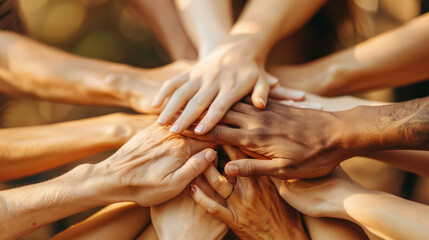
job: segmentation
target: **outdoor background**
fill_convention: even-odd
[[[23,16],[28,26],[28,35],[39,41],[65,50],[78,55],[134,65],[139,67],[150,68],[164,65],[170,61],[168,56],[162,48],[145,28],[143,23],[135,15],[134,11],[124,6],[121,0],[19,0]],[[368,188],[378,189],[413,199],[417,201],[429,204],[429,182],[409,174],[405,174],[384,164],[367,159],[360,158],[348,161],[344,164],[347,169],[351,169],[352,177]],[[47,124],[96,116],[118,111],[132,112],[131,110],[111,107],[88,107],[59,104],[17,98],[12,101],[7,117],[5,127],[14,127]],[[417,16],[420,12],[420,0],[354,0],[355,4],[362,10],[367,21],[365,27],[369,35],[375,35],[395,27]],[[46,180],[65,172],[82,162],[95,162],[106,158],[112,152],[106,152],[42,174],[0,185],[0,187],[7,188]],[[44,227],[22,239],[45,239],[75,223],[84,219],[97,209],[75,215]],[[365,94],[360,96],[379,100],[388,101],[394,100],[391,89]]]

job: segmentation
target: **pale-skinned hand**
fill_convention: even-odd
[[[269,77],[264,68],[263,61],[259,60],[251,54],[248,54],[248,49],[244,49],[244,44],[227,42],[220,45],[205,58],[190,69],[165,83],[154,100],[152,106],[156,108],[166,102],[166,98],[170,97],[168,103],[162,112],[158,120],[159,124],[165,124],[169,123],[177,112],[184,108],[180,116],[175,122],[170,129],[173,132],[180,133],[187,128],[192,123],[207,109],[207,113],[195,129],[196,134],[203,134],[209,131],[221,120],[224,115],[233,104],[239,101],[248,94],[252,92],[252,102],[255,107],[262,109],[266,106],[271,85],[275,85],[278,81],[273,77]],[[289,90],[291,100],[300,100],[304,98],[305,93],[301,91],[297,91]]]
[[[228,230],[228,228],[226,224],[209,213],[195,202],[188,193],[189,192],[185,190],[178,196],[160,205],[151,207],[151,220],[160,239],[184,239],[189,240],[196,239],[205,239],[209,240],[222,239]],[[192,182],[197,185],[206,192],[209,196],[216,197],[214,190],[212,189],[203,176],[200,176]]]
[[[216,152],[211,149],[205,149],[216,146],[212,143],[193,140],[179,135],[174,135],[165,128],[155,124],[141,131],[109,158],[95,165],[88,170],[88,174],[95,176],[101,190],[104,193],[99,197],[104,199],[108,202],[119,202],[130,201],[135,202],[142,206],[151,206],[162,203],[178,195],[190,182],[204,171],[216,158]]]

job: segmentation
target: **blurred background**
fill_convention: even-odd
[[[171,61],[167,53],[155,39],[147,29],[144,22],[137,15],[135,9],[126,5],[120,0],[19,0],[22,16],[26,21],[28,35],[39,41],[78,55],[128,64],[145,68],[151,68],[161,66]],[[376,161],[362,158],[355,158],[348,161],[343,164],[353,178],[365,186],[374,189],[382,190],[424,203],[429,204],[429,182],[412,174],[403,172]],[[111,107],[87,107],[53,103],[16,98],[11,102],[4,127],[14,127],[46,124],[85,118],[96,116],[119,111],[132,112],[131,110]],[[373,36],[396,27],[412,19],[422,13],[428,4],[428,0],[354,0],[353,2],[361,12],[360,16],[363,20],[367,37]],[[48,172],[23,179],[2,184],[0,187],[7,188],[43,181],[59,175],[83,162],[96,162],[106,158],[112,152],[107,152],[68,165]],[[86,218],[98,209],[94,209],[89,211],[72,216],[41,228],[22,239],[46,239],[69,226]],[[416,90],[408,88],[400,90],[394,90],[390,89],[361,94],[358,96],[371,99],[385,101],[403,100],[415,97]],[[242,1],[234,1],[236,5],[240,5]]]

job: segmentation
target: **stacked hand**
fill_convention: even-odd
[[[170,129],[173,132],[179,133],[186,129],[207,109],[207,113],[195,129],[196,134],[203,134],[209,131],[219,122],[230,107],[252,91],[252,102],[255,107],[262,109],[266,106],[270,89],[270,85],[275,85],[278,81],[273,77],[268,76],[263,67],[263,62],[248,53],[249,49],[244,49],[243,45],[238,42],[223,43],[208,56],[184,73],[166,82],[158,93],[153,102],[152,107],[158,108],[170,98],[165,108],[162,112],[158,120],[159,124],[166,124],[171,121],[175,114],[184,108],[183,112]],[[290,98],[294,100],[303,100],[305,92],[288,90],[286,94]]]
[[[204,174],[209,183],[213,188],[221,197],[221,199],[207,196],[197,184],[191,184],[190,191],[192,196],[196,202],[213,215],[223,221],[237,234],[240,239],[308,239],[301,222],[301,218],[300,214],[288,205],[284,203],[278,194],[274,186],[267,177],[252,178],[244,177],[237,178],[235,186],[222,175],[217,170],[213,165],[210,165]],[[232,160],[239,158],[247,157],[242,152],[231,147],[225,147],[226,152]]]

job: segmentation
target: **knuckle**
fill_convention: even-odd
[[[222,113],[226,112],[227,108],[225,103],[214,103],[214,105],[213,103],[211,107],[212,109],[212,110],[218,113]]]
[[[192,103],[191,101],[192,105],[193,105],[199,108],[204,108],[205,106],[205,102],[204,98],[199,97],[195,97],[197,98],[192,99]]]
[[[212,180],[213,187],[215,188],[219,188],[225,185],[227,182],[226,178],[222,176],[217,176],[216,178]]]
[[[252,132],[251,137],[249,137],[250,143],[249,141],[250,146],[257,145],[261,145],[259,144],[269,140],[271,138],[268,130],[264,128],[255,128],[257,129],[253,129]]]
[[[219,214],[220,210],[218,206],[213,202],[212,202],[208,204],[207,208],[207,212],[208,212],[213,215],[215,215]]]

